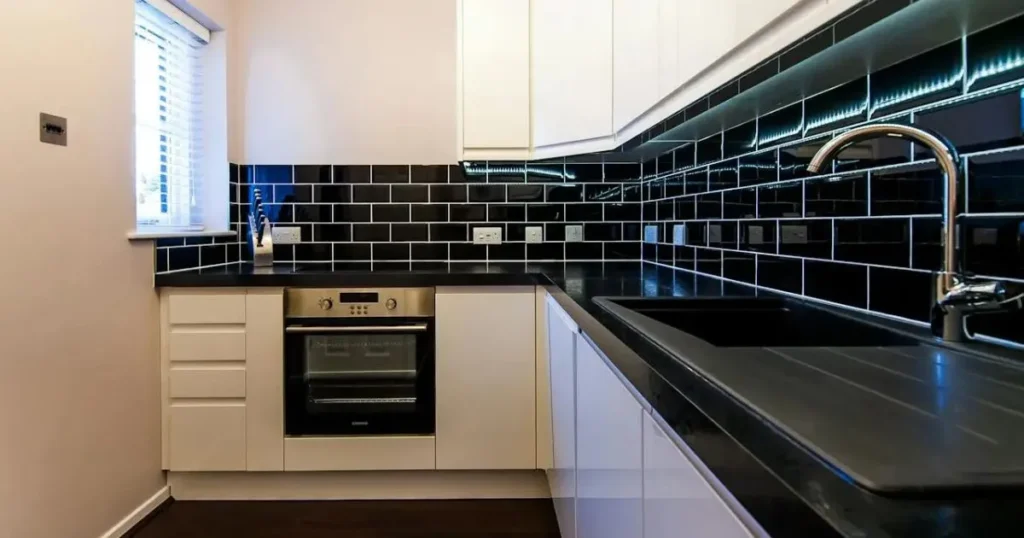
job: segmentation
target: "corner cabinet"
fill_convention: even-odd
[[[535,287],[438,287],[435,296],[436,326],[436,468],[454,470],[537,469],[535,318]]]
[[[548,148],[594,139],[603,138],[613,141],[613,0],[531,0],[531,63],[533,144],[535,149]]]

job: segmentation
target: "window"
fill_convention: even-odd
[[[202,50],[210,40],[209,31],[165,0],[136,1],[135,20],[135,130],[136,204],[137,226],[139,230],[199,230],[203,228],[202,202],[203,166],[203,83]]]

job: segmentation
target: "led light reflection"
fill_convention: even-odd
[[[956,86],[965,77],[965,68],[961,67],[956,73],[946,77],[941,77],[931,81],[917,83],[915,86],[897,90],[886,95],[878,96],[871,110],[872,115],[878,110],[914,100],[924,96],[942,91]]]
[[[485,176],[489,174],[500,175],[526,175],[527,171],[526,166],[520,165],[482,165],[467,162],[463,166],[464,172],[469,176]],[[561,169],[531,166],[529,169],[529,175],[554,179],[559,179],[565,181],[571,181],[576,179],[575,173]]]
[[[1007,54],[1007,56],[995,59],[979,64],[971,74],[967,83],[968,88],[972,87],[976,82],[982,79],[992,77],[1019,68],[1024,67],[1024,49],[1018,49]]]

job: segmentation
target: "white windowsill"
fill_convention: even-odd
[[[237,236],[236,232],[229,230],[221,231],[148,231],[133,230],[127,233],[128,240],[133,241],[151,240],[169,238],[206,237],[230,237]]]

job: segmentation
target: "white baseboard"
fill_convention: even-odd
[[[550,498],[550,491],[543,471],[348,471],[340,472],[168,472],[168,483],[176,500],[336,500],[489,499]]]
[[[170,497],[170,486],[164,486],[148,499],[141,504],[110,529],[101,535],[100,538],[121,538],[138,523]]]

